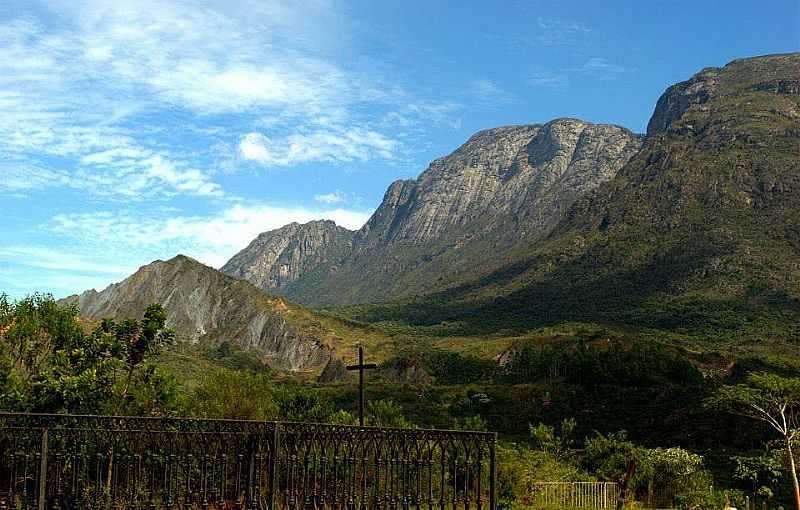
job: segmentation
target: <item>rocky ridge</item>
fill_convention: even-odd
[[[314,244],[321,251],[341,257],[314,257],[305,263],[297,249],[286,255],[277,253],[273,246],[292,246],[300,244],[301,230],[312,226],[295,226],[263,234],[222,269],[228,274],[245,279],[264,288],[279,288],[289,297],[305,304],[322,305],[391,300],[448,286],[499,266],[516,250],[544,236],[554,227],[577,198],[612,178],[641,145],[641,137],[621,127],[589,123],[575,119],[564,118],[541,124],[500,127],[479,132],[449,156],[437,159],[416,180],[399,180],[390,185],[381,204],[365,226],[350,237],[344,233],[329,236],[330,242]],[[292,267],[305,267],[293,276],[290,283],[280,286],[275,278],[264,278],[290,266],[275,261],[292,259],[300,255]],[[241,270],[259,266],[259,271]]]
[[[292,371],[314,369],[322,366],[329,360],[335,336],[321,328],[297,317],[293,306],[282,299],[267,295],[249,283],[229,277],[188,257],[180,255],[168,261],[156,261],[143,267],[122,282],[114,284],[99,292],[92,290],[65,299],[64,302],[77,304],[82,317],[93,320],[111,317],[119,320],[140,317],[150,303],[160,303],[169,311],[167,325],[176,332],[177,341],[195,344],[215,344],[230,342],[259,353],[264,362],[275,368]]]
[[[358,317],[367,320],[409,321],[418,324],[461,321],[467,331],[489,331],[517,325],[526,328],[564,321],[609,322],[738,341],[800,337],[795,324],[800,323],[800,92],[800,53],[735,60],[722,68],[704,69],[687,81],[668,88],[656,105],[643,147],[610,181],[579,198],[545,239],[531,245],[527,257],[459,288],[402,305],[370,310]]]

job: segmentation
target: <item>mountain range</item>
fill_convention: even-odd
[[[641,146],[641,137],[619,126],[596,125],[574,119],[557,119],[544,124],[499,127],[477,133],[451,155],[435,160],[417,179],[392,182],[376,212],[358,232],[348,232],[328,222],[314,222],[301,226],[289,226],[263,234],[222,268],[227,275],[246,278],[268,292],[278,292],[307,305],[333,305],[384,301],[411,296],[472,278],[477,270],[501,267],[515,249],[524,249],[550,232],[577,198],[612,178]]]
[[[288,225],[260,235],[218,271],[182,257],[146,266],[122,283],[70,298],[87,318],[134,315],[156,300],[173,312],[172,325],[192,343],[228,340],[259,349],[278,366],[294,370],[324,365],[337,338],[310,311],[285,299],[316,307],[338,307],[337,312],[362,321],[401,324],[417,328],[436,327],[445,334],[503,334],[568,321],[596,322],[725,341],[782,341],[800,338],[800,53],[739,59],[721,68],[706,68],[686,81],[669,87],[657,102],[645,136],[620,127],[563,118],[540,124],[501,127],[479,132],[450,155],[436,160],[416,179],[393,182],[370,221],[354,233],[327,221]]]
[[[750,341],[800,338],[800,95],[800,53],[736,60],[722,68],[706,68],[686,82],[670,87],[658,101],[642,148],[608,182],[578,199],[555,228],[516,262],[459,287],[402,304],[368,310],[361,317],[373,320],[402,320],[417,324],[462,321],[464,329],[494,331],[516,324],[523,328],[568,320],[623,324],[723,340]]]

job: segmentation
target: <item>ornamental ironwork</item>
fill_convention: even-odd
[[[495,433],[416,429],[400,429],[303,423],[165,418],[115,417],[0,413],[0,509],[149,509],[231,509],[244,510],[279,509],[458,509],[495,510]]]

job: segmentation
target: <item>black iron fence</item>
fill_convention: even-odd
[[[0,413],[0,509],[260,509],[289,508],[398,509],[495,509],[495,435],[491,433],[410,429],[392,429],[318,424],[190,419],[10,414]]]

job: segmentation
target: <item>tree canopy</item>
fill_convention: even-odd
[[[49,295],[34,295],[12,304],[4,296],[0,301],[0,365],[8,368],[0,381],[0,404],[4,409],[21,411],[152,415],[165,413],[173,400],[175,384],[171,377],[160,372],[152,361],[175,336],[166,326],[167,313],[159,304],[149,305],[140,320],[129,319],[118,323],[107,318],[88,333],[89,325],[79,321],[77,307],[59,304]]]

